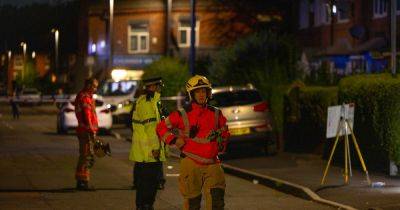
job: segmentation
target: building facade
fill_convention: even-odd
[[[323,61],[329,62],[331,69],[339,74],[348,74],[356,72],[380,72],[388,68],[390,52],[390,23],[391,7],[390,0],[301,0],[296,2],[298,10],[297,29],[297,33],[299,41],[307,54],[317,58],[312,63],[318,66]],[[397,21],[399,21],[400,9],[400,0],[397,0]]]
[[[157,59],[164,55],[176,56],[186,58],[189,53],[191,39],[190,32],[191,28],[190,19],[190,1],[184,0],[119,0],[115,2],[113,12],[112,31],[110,34],[110,27],[109,14],[110,8],[109,1],[87,1],[81,5],[83,9],[81,14],[80,33],[81,56],[85,58],[84,62],[87,64],[88,70],[94,74],[101,72],[108,68],[123,68],[127,69],[140,70]],[[196,38],[195,42],[196,48],[196,57],[208,56],[221,47],[220,42],[217,37],[216,32],[217,27],[214,20],[224,15],[213,10],[212,1],[208,0],[199,0],[196,6],[196,29],[195,27]],[[110,52],[112,52],[112,63],[110,60]],[[109,43],[111,34],[111,46]]]

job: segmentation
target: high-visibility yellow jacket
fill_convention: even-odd
[[[156,127],[160,120],[160,115],[158,107],[158,103],[160,103],[160,94],[156,92],[153,97],[147,100],[145,95],[140,96],[136,102],[136,106],[132,116],[132,120],[133,132],[131,149],[129,159],[136,162],[147,162],[166,161],[165,146],[159,139],[156,132]],[[155,150],[160,150],[160,155],[159,159],[154,159],[152,151]]]

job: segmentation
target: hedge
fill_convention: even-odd
[[[373,169],[378,170],[387,171],[388,167],[389,159],[395,161],[396,164],[400,164],[400,79],[392,77],[390,74],[381,74],[377,75],[364,75],[348,77],[341,80],[339,84],[339,102],[346,103],[354,102],[356,106],[355,108],[354,129],[358,142],[366,160],[367,166]]]
[[[286,151],[297,152],[303,152],[322,153],[326,140],[325,135],[326,127],[327,107],[337,104],[337,87],[322,87],[318,86],[310,87],[300,87],[296,85],[294,87],[290,88],[284,99],[284,127],[285,149]]]

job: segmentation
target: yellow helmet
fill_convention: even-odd
[[[196,89],[203,88],[207,88],[208,90],[208,97],[211,98],[211,91],[212,87],[210,81],[204,76],[199,75],[195,75],[188,80],[186,84],[186,89],[191,100],[192,100],[191,92]]]

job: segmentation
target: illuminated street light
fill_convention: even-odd
[[[59,30],[54,28],[50,31],[53,32],[55,37],[54,36],[55,44],[55,72],[58,72],[58,62],[59,64],[58,60],[59,54],[58,56],[59,52]]]
[[[34,50],[32,53],[32,59],[35,59],[36,55],[36,52]]]
[[[12,55],[12,51],[8,51],[8,59],[10,60]]]
[[[24,58],[26,56],[27,46],[28,45],[24,42],[21,42],[20,45],[22,47],[23,51]]]
[[[336,5],[332,5],[332,10],[333,14],[336,14],[337,13],[337,9]]]

